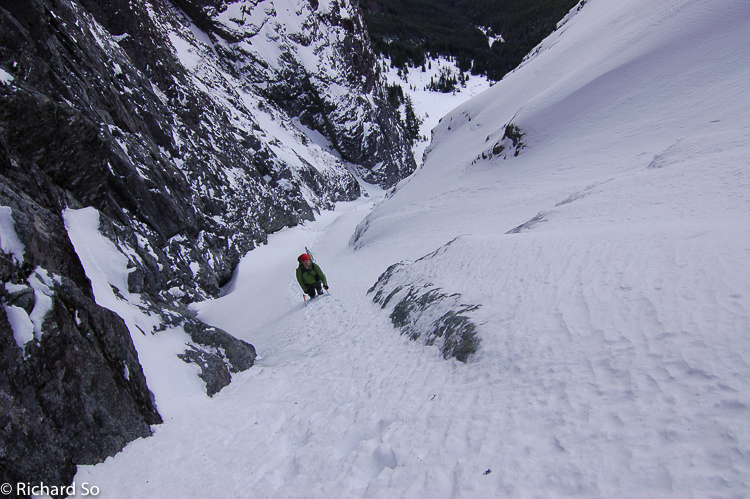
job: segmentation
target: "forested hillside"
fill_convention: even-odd
[[[455,57],[460,70],[485,75],[494,80],[498,80],[518,65],[531,50],[555,29],[558,22],[577,4],[579,0],[359,0],[366,22],[376,50],[390,57],[394,65],[401,67],[405,65],[422,66],[428,57],[445,56]]]

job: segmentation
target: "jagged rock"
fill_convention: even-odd
[[[8,294],[5,298],[5,303],[9,306],[13,306],[21,308],[28,314],[32,313],[35,303],[35,296],[34,291],[29,285],[21,285],[22,289]]]
[[[221,329],[207,325],[197,320],[185,322],[185,330],[191,337],[194,342],[200,345],[214,348],[220,353],[220,357],[225,358],[229,366],[229,370],[234,373],[244,371],[252,366],[256,357],[256,352],[254,347],[250,344],[236,338],[230,335]]]
[[[231,376],[225,364],[218,355],[194,347],[192,347],[177,356],[188,363],[192,363],[198,365],[201,370],[199,377],[205,382],[207,395],[211,397],[231,382]]]
[[[166,283],[164,276],[170,274],[161,270],[161,266],[148,251],[138,245],[137,235],[130,228],[122,226],[104,215],[99,215],[99,232],[108,237],[129,259],[127,267],[132,269],[128,275],[128,293],[140,293],[139,299],[141,308],[146,308],[149,314],[159,316],[162,330],[171,327],[182,327],[190,336],[193,343],[180,357],[187,362],[198,364],[201,368],[200,376],[206,384],[208,396],[212,396],[231,381],[230,372],[234,373],[243,371],[252,367],[256,354],[254,347],[250,344],[234,337],[220,329],[201,322],[193,311],[186,307],[184,302],[187,295],[180,290],[171,290],[167,292],[158,292]]]
[[[0,303],[0,424],[0,481],[7,483],[25,482],[70,483],[75,473],[75,464],[95,464],[116,453],[130,440],[150,435],[150,425],[161,422],[128,331],[121,318],[95,304],[89,282],[67,236],[60,215],[19,193],[19,185],[9,179],[26,182],[36,178],[37,197],[54,205],[66,197],[31,166],[25,178],[17,171],[8,169],[9,163],[4,147],[0,148],[0,198],[12,211],[16,234],[24,246],[23,261],[19,261],[0,251]],[[19,346],[7,314],[9,310],[35,320],[40,327],[34,338]]]
[[[481,341],[475,324],[468,315],[480,306],[462,303],[461,295],[457,293],[448,294],[441,288],[430,282],[424,282],[423,266],[431,264],[432,260],[449,246],[452,242],[437,251],[414,262],[400,262],[389,267],[369,290],[367,294],[373,294],[373,301],[381,305],[382,309],[391,308],[389,317],[395,327],[412,340],[421,339],[426,346],[437,345],[445,359],[452,357],[466,363],[471,356],[477,352]]]
[[[294,116],[298,116],[301,123],[323,134],[344,159],[359,166],[358,171],[366,181],[389,188],[413,172],[416,166],[409,143],[394,110],[390,105],[362,17],[355,2],[341,0],[323,9],[318,2],[297,5],[294,24],[286,22],[286,8],[274,9],[274,1],[210,1],[178,0],[178,4],[190,14],[197,24],[216,37],[237,72],[256,82],[258,91]],[[260,68],[254,63],[270,37],[282,51],[277,60],[267,61]],[[230,7],[233,12],[243,12],[241,19],[226,15]]]
[[[466,314],[476,310],[479,305],[470,305],[461,303],[459,294],[447,294],[441,289],[428,284],[407,286],[401,285],[389,288],[387,279],[380,279],[371,292],[377,290],[373,298],[374,302],[385,308],[391,304],[392,309],[389,315],[393,325],[412,340],[422,339],[426,346],[437,345],[445,359],[452,357],[465,363],[477,351],[480,343],[476,326]]]

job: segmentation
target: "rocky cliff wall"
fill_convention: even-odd
[[[185,305],[218,294],[243,254],[265,241],[268,233],[312,219],[318,211],[361,195],[353,170],[367,180],[388,188],[413,170],[414,162],[393,111],[385,102],[383,90],[356,7],[342,1],[297,1],[111,0],[0,0],[0,244],[0,428],[0,480],[61,483],[72,479],[76,464],[100,462],[132,439],[150,434],[149,426],[161,421],[124,321],[96,304],[89,280],[66,233],[62,212],[90,206],[100,211],[100,229],[129,259],[128,292],[138,294],[142,305],[161,320],[162,328],[182,326],[192,339],[182,359],[200,364],[209,395],[221,389],[235,372],[251,367],[256,354],[252,346],[197,320]]]
[[[0,481],[13,484],[21,482],[68,484],[73,478],[77,464],[94,464],[117,452],[130,440],[150,435],[150,425],[161,422],[127,328],[121,318],[96,304],[87,278],[65,230],[60,214],[64,206],[76,203],[69,194],[57,187],[32,163],[12,164],[6,141],[0,142],[0,192],[3,226],[0,232],[0,278],[4,284],[0,288],[0,415]]]

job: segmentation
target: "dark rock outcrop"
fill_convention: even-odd
[[[196,364],[201,370],[199,377],[205,382],[207,395],[212,396],[217,393],[231,382],[231,376],[224,363],[217,355],[195,347],[192,347],[177,356],[188,363]]]
[[[448,294],[441,288],[430,282],[425,282],[424,266],[435,265],[434,259],[444,252],[452,242],[442,248],[414,262],[402,262],[392,265],[379,277],[377,282],[368,290],[368,294],[373,294],[373,301],[391,310],[389,317],[393,325],[412,340],[420,340],[427,346],[437,346],[445,359],[452,357],[466,363],[477,351],[481,342],[476,325],[470,318],[470,313],[478,309],[480,305],[464,304],[459,293]]]
[[[255,348],[250,344],[235,338],[219,328],[213,327],[196,320],[185,322],[184,327],[194,343],[179,357],[186,362],[198,365],[201,370],[200,376],[206,384],[207,395],[212,396],[230,383],[232,373],[240,372],[252,367],[256,356]]]
[[[161,422],[126,325],[116,314],[97,305],[81,264],[67,236],[59,213],[62,203],[72,202],[64,192],[54,186],[30,163],[24,174],[10,164],[5,143],[0,144],[0,197],[12,213],[15,234],[25,250],[20,260],[9,253],[0,253],[0,331],[0,482],[11,483],[34,481],[59,484],[70,483],[75,473],[75,464],[95,464],[116,453],[130,440],[150,435],[150,425]],[[8,312],[35,324],[34,338],[27,342],[15,337]],[[33,181],[31,191],[49,206],[33,201],[20,184]]]

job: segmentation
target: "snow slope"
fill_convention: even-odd
[[[340,205],[314,223],[277,233],[242,261],[227,296],[198,306],[201,318],[253,343],[261,354],[256,367],[234,376],[233,383],[209,400],[196,386],[179,385],[180,400],[167,388],[180,369],[167,372],[138,344],[145,373],[159,403],[170,412],[151,438],[136,441],[100,465],[80,468],[75,482],[97,485],[103,497],[516,497],[742,497],[750,495],[750,90],[750,4],[743,1],[705,2],[690,0],[588,0],[520,69],[441,119],[425,164],[394,193],[371,192],[371,197]],[[367,291],[389,265],[403,260],[402,274],[415,284],[432,283],[481,307],[472,315],[483,341],[477,354],[467,364],[441,358],[437,349],[401,337]],[[309,246],[329,279],[331,294],[306,305],[294,280],[295,257]],[[524,132],[525,149],[505,159],[493,151],[510,120]]]

